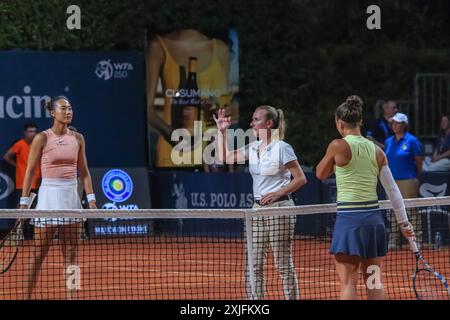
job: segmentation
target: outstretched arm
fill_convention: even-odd
[[[218,152],[220,162],[226,162],[227,164],[231,164],[237,162],[242,162],[248,159],[243,148],[236,150],[228,150],[227,137],[226,132],[231,124],[231,117],[225,117],[225,109],[218,109],[218,116],[214,115],[213,116],[217,126],[218,132],[218,142],[217,144],[219,149]]]
[[[414,236],[414,231],[413,226],[409,223],[407,214],[402,195],[392,175],[392,173],[388,165],[386,157],[384,153],[381,148],[377,147],[377,159],[378,165],[380,169],[379,176],[380,181],[392,205],[396,220],[401,229],[402,233],[406,238]]]

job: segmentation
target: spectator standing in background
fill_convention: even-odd
[[[404,199],[411,198],[417,198],[419,195],[419,184],[418,177],[422,171],[423,155],[423,149],[419,140],[413,135],[407,131],[408,121],[407,115],[402,113],[396,113],[392,120],[392,128],[395,135],[385,140],[385,151],[390,169]],[[388,246],[391,250],[400,248],[400,233],[394,219],[391,219],[391,233]],[[416,239],[418,243],[422,242],[422,226],[420,214],[416,211],[409,212],[412,225],[416,231]]]
[[[12,166],[15,167],[15,194],[16,196],[14,208],[18,208],[23,186],[23,182],[28,161],[30,146],[37,133],[37,125],[31,121],[24,124],[24,136],[9,149],[4,156],[4,160]],[[31,191],[37,194],[37,191],[39,187],[41,176],[40,168],[36,168],[31,184]],[[33,228],[29,223],[29,219],[26,219],[23,225],[24,237],[29,240],[33,235]]]
[[[16,203],[18,204],[22,193],[23,181],[28,160],[30,146],[33,140],[37,133],[37,124],[29,122],[24,125],[24,137],[14,144],[7,152],[4,156],[4,160],[15,168],[16,197],[17,199]],[[39,169],[37,169],[32,180],[31,186],[32,192],[36,192],[39,186],[41,174]]]
[[[367,138],[383,149],[385,149],[384,143],[387,138],[391,137],[394,133],[391,127],[390,120],[397,112],[398,110],[396,103],[390,100],[383,103],[383,116],[375,120],[369,124],[367,132]]]

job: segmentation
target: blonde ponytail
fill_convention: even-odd
[[[256,110],[262,110],[266,111],[265,114],[265,119],[268,120],[272,120],[273,122],[273,126],[272,130],[276,130],[276,134],[273,137],[274,139],[283,140],[285,136],[286,128],[286,124],[284,111],[281,109],[277,109],[271,106],[267,105],[263,105],[256,108]]]

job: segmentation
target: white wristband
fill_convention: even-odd
[[[20,197],[20,204],[21,206],[24,205],[28,206],[29,204],[29,197]]]
[[[87,200],[88,202],[95,201],[96,201],[95,194],[93,193],[89,194],[87,194]]]

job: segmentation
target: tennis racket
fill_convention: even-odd
[[[19,248],[22,242],[23,238],[23,219],[17,219],[14,225],[7,235],[1,240],[0,245],[0,275],[8,271],[14,262],[18,254]],[[36,193],[30,193],[28,205],[30,209],[36,196]]]
[[[416,259],[416,267],[413,276],[413,289],[417,300],[450,300],[450,289],[446,280],[426,262],[419,250],[416,243],[412,238],[408,238],[411,249],[415,255]]]

